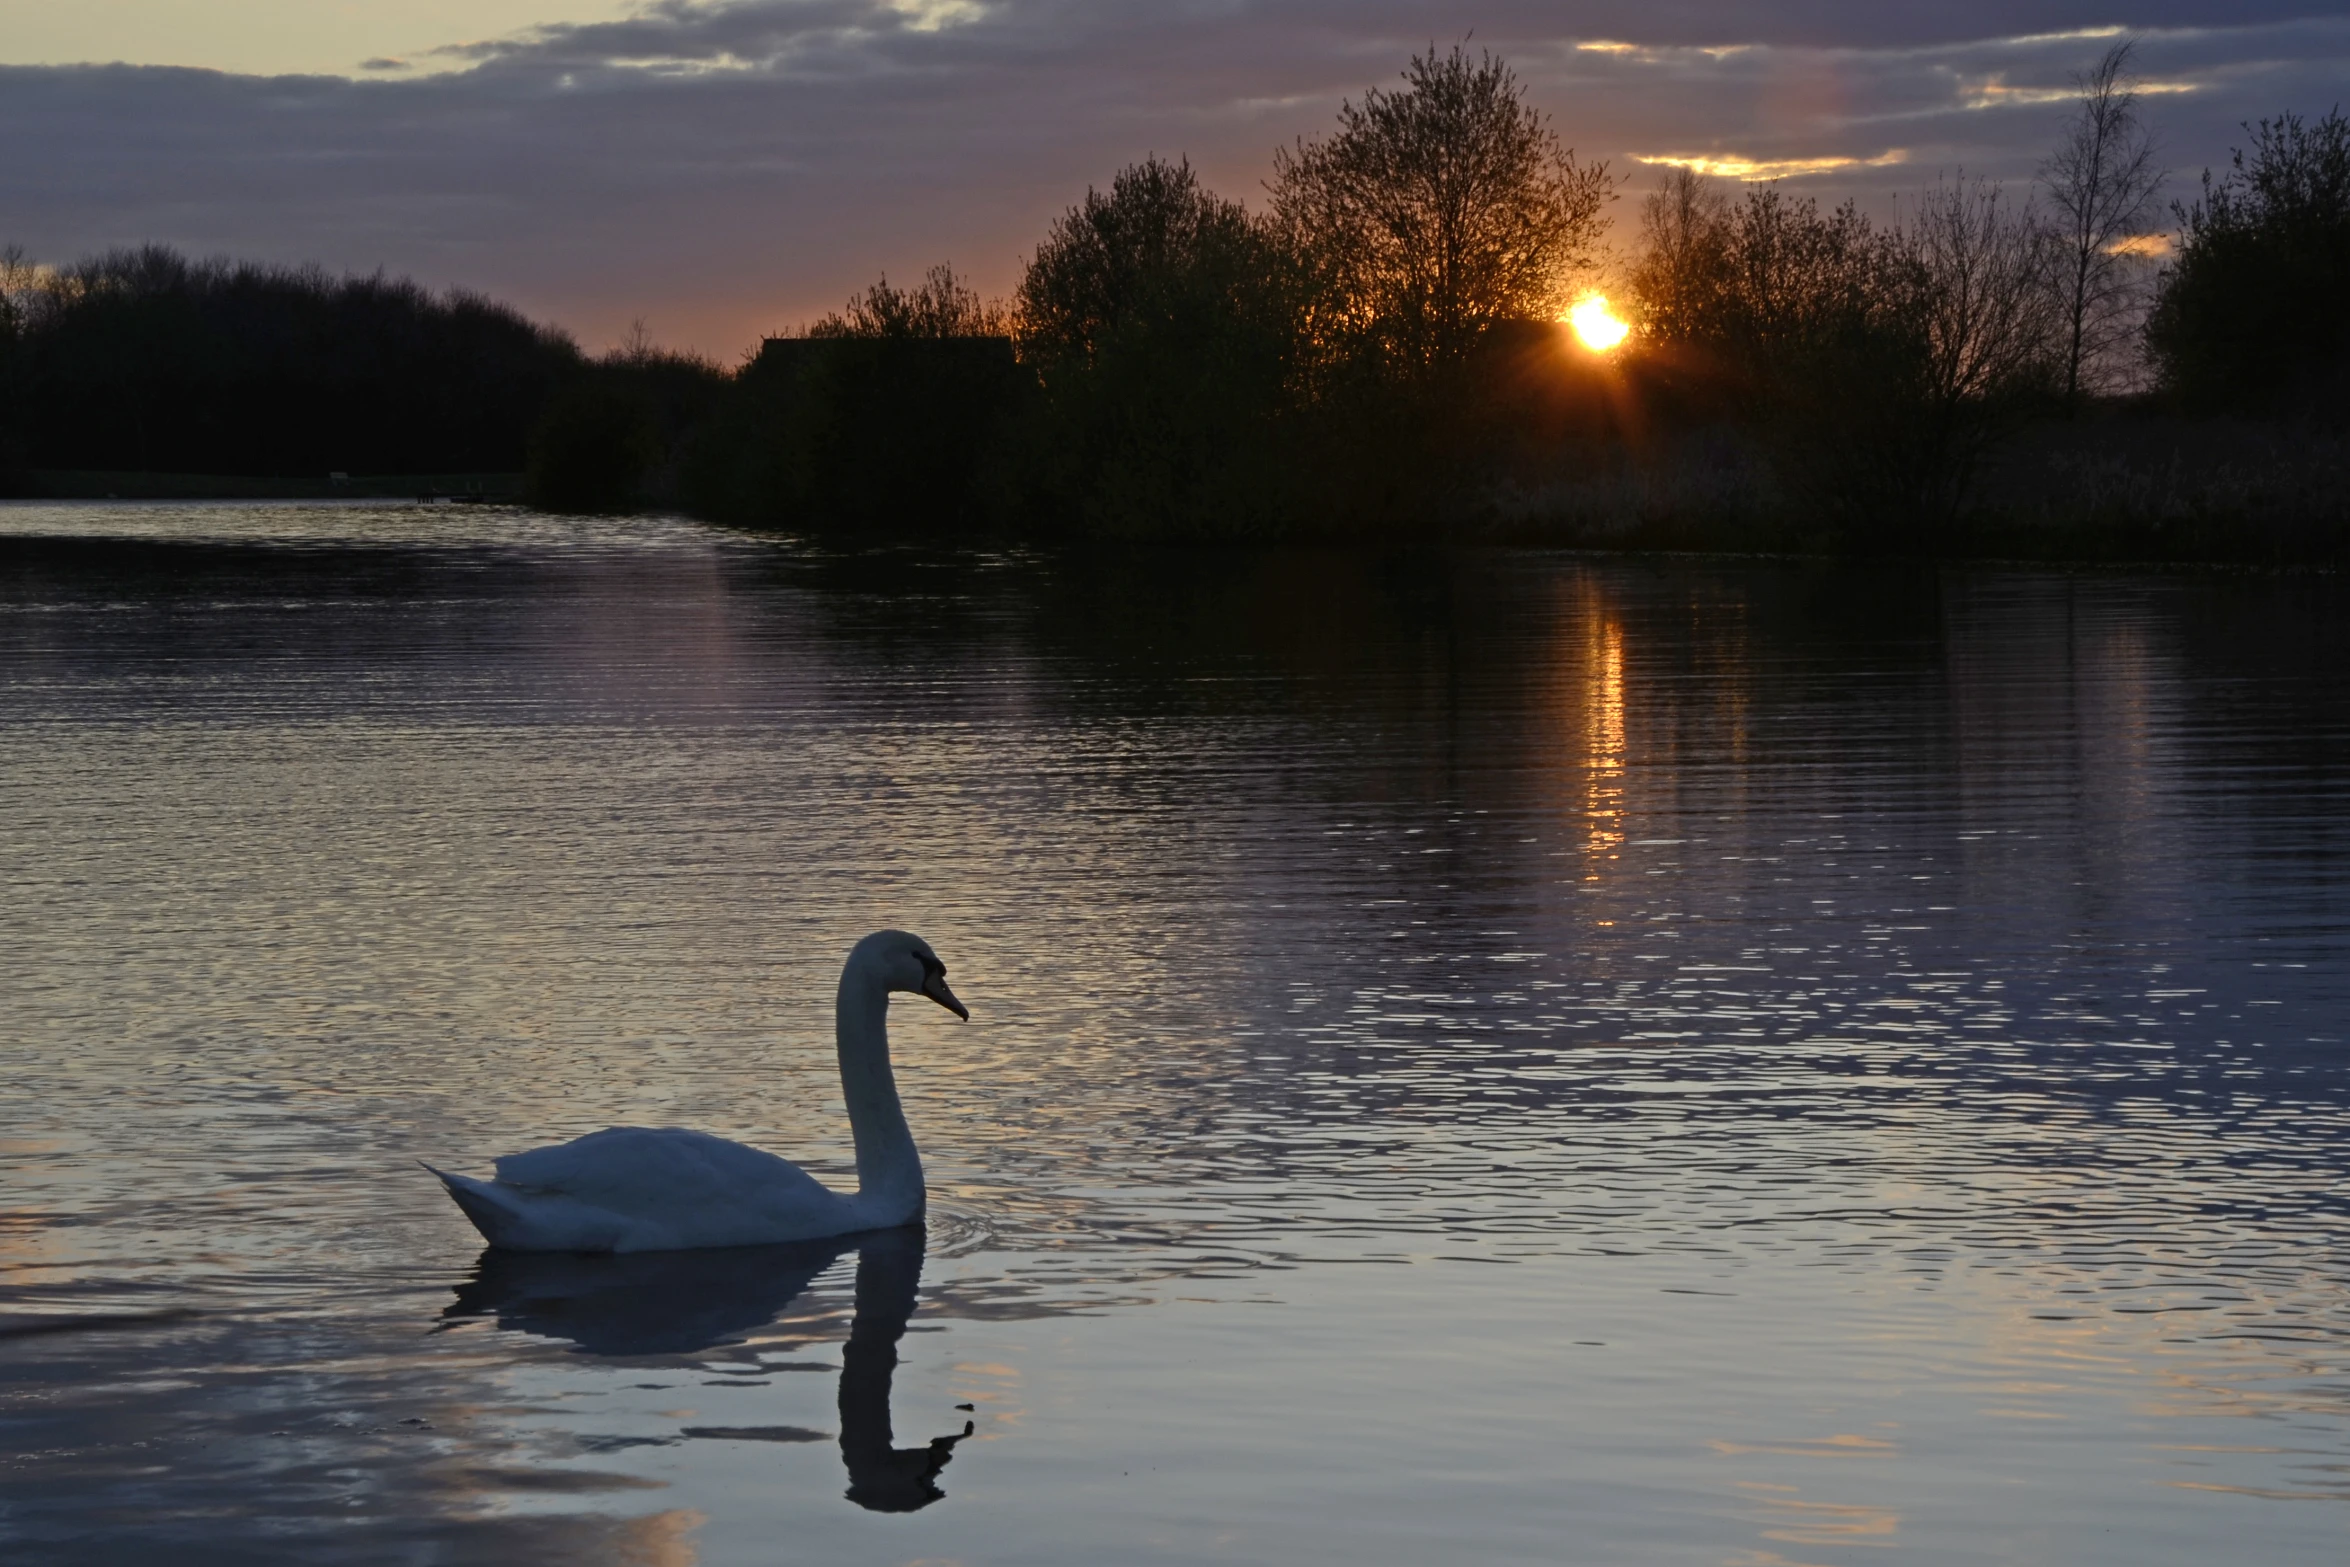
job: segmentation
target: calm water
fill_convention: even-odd
[[[656,521],[580,523],[450,509],[177,506],[0,509],[0,1318],[0,1370],[0,1552],[11,1562],[643,1564],[1572,1563],[2332,1563],[2350,1529],[2350,594],[2327,581],[1467,557],[846,555]],[[624,1260],[491,1258],[414,1159],[458,1165],[618,1122],[695,1125],[847,1170],[830,1050],[830,988],[849,943],[885,923],[930,937],[975,1017],[900,1004],[895,1049],[934,1192],[929,1230],[852,1247]]]

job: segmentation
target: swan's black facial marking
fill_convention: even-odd
[[[917,950],[914,955],[921,964],[924,976],[919,992],[967,1021],[969,1016],[968,1010],[953,994],[946,982],[946,966],[932,954]]]

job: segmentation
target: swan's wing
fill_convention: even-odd
[[[497,1159],[498,1182],[539,1195],[563,1197],[620,1215],[665,1218],[681,1214],[753,1207],[770,1211],[837,1200],[800,1167],[764,1151],[707,1134],[676,1128],[614,1127],[564,1143]]]

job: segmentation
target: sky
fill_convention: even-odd
[[[2146,0],[2126,10],[2090,3],[1649,0],[732,0],[0,0],[0,240],[48,263],[137,242],[474,288],[572,330],[591,351],[619,343],[640,320],[653,340],[734,360],[760,336],[821,314],[882,273],[905,282],[945,260],[990,294],[1009,291],[1039,234],[1087,189],[1147,154],[1187,155],[1219,192],[1258,204],[1274,147],[1328,130],[1341,100],[1392,81],[1414,51],[1461,41],[1505,56],[1576,153],[1627,175],[1614,237],[1635,238],[1639,195],[1672,159],[1889,214],[1898,196],[1960,171],[2025,187],[2065,119],[2068,80],[2119,36],[2137,36],[2150,122],[2181,195],[2243,139],[2239,123],[2286,110],[2321,115],[2350,92],[2350,9],[2260,0]]]

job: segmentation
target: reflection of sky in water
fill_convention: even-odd
[[[440,510],[122,507],[0,511],[0,934],[12,956],[0,1197],[0,1312],[203,1309],[195,1320],[0,1344],[0,1540],[28,1560],[81,1560],[101,1515],[129,1558],[166,1538],[221,1559],[689,1561],[1710,1560],[2329,1560],[2350,1446],[2343,1166],[2345,625],[2338,587],[2300,582],[1650,565],[1543,558],[821,556],[652,521],[587,525]],[[977,1424],[920,1513],[879,1519],[845,1502],[838,1373],[854,1294],[847,1260],[722,1344],[617,1356],[445,1310],[476,1251],[414,1156],[458,1163],[616,1121],[698,1124],[846,1170],[826,1016],[840,953],[883,922],[931,936],[975,1011],[971,1025],[899,1009],[901,1070],[939,1208],[892,1396],[904,1445]]]

